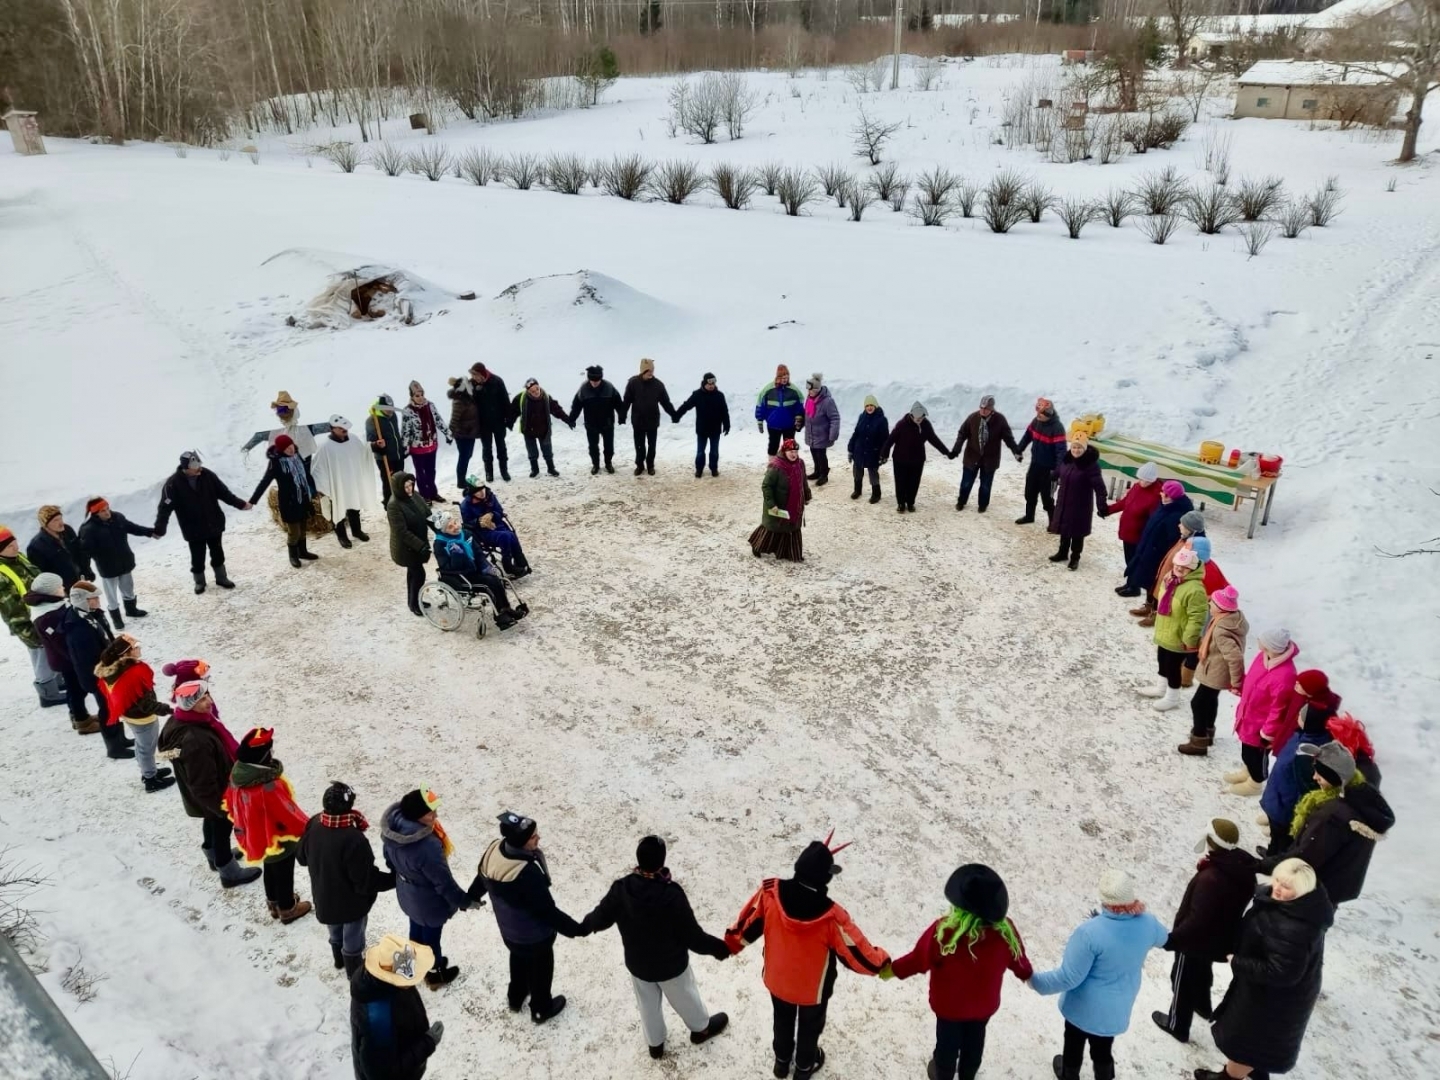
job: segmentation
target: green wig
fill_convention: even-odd
[[[975,914],[960,907],[952,907],[949,913],[939,920],[936,931],[936,937],[942,955],[949,956],[955,952],[962,937],[966,939],[968,952],[974,959],[974,946],[988,930],[999,934],[1009,948],[1013,957],[1018,959],[1023,953],[1013,926],[1008,918],[989,924]]]

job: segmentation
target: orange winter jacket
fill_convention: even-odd
[[[775,997],[795,1005],[814,1005],[823,1002],[825,980],[832,966],[832,956],[837,957],[848,967],[861,975],[876,975],[889,961],[888,953],[870,943],[842,906],[832,901],[822,914],[807,921],[788,916],[780,902],[779,879],[766,879],[753,897],[743,907],[733,926],[725,933],[725,943],[733,955],[764,933],[764,985]]]

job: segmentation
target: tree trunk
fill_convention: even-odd
[[[1407,113],[1402,146],[1397,162],[1404,164],[1412,161],[1416,156],[1419,130],[1422,122],[1422,112],[1429,79],[1416,80],[1411,107]]]

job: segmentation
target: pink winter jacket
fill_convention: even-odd
[[[1254,747],[1283,745],[1296,728],[1297,717],[1303,700],[1295,691],[1297,676],[1295,661],[1299,648],[1292,643],[1287,651],[1272,662],[1262,650],[1254,658],[1245,677],[1235,716],[1235,732],[1242,743]]]

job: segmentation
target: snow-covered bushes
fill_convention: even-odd
[[[599,186],[612,195],[628,200],[635,200],[648,186],[653,167],[637,154],[622,156],[618,155],[602,168],[599,175]]]
[[[1219,184],[1212,184],[1207,188],[1199,188],[1188,191],[1181,205],[1181,214],[1203,234],[1213,235],[1218,233],[1226,226],[1240,219],[1238,200]]]
[[[1026,217],[1026,210],[1019,202],[1028,184],[1022,175],[1011,170],[1004,170],[993,178],[984,188],[981,202],[982,218],[993,233],[1004,234]]]
[[[704,180],[698,166],[693,162],[681,159],[677,159],[662,163],[652,172],[650,189],[658,199],[675,204],[682,204],[692,195],[704,186]]]
[[[564,194],[579,195],[590,178],[592,170],[589,162],[581,155],[574,153],[548,155],[544,169],[549,185],[553,190]]]
[[[1066,227],[1069,238],[1078,239],[1084,226],[1096,218],[1100,212],[1095,203],[1088,200],[1070,197],[1054,200],[1053,207],[1057,215]]]
[[[506,158],[503,167],[503,179],[513,187],[519,190],[527,190],[535,185],[544,183],[544,172],[541,160],[537,154],[529,153],[514,153]]]
[[[783,171],[777,186],[777,194],[788,216],[799,216],[802,208],[817,199],[817,186],[804,169],[790,168]]]
[[[429,181],[436,182],[449,173],[453,159],[444,143],[433,143],[423,145],[410,152],[406,158],[406,168],[410,171],[423,176]]]
[[[376,169],[391,177],[395,177],[406,171],[408,155],[403,148],[387,141],[383,141],[370,148],[367,161]]]
[[[707,186],[723,201],[727,208],[738,210],[747,208],[759,183],[756,173],[749,169],[722,162],[713,167],[707,181]]]
[[[1283,179],[1275,175],[1264,178],[1242,177],[1235,194],[1237,210],[1242,220],[1249,222],[1258,221],[1268,217],[1284,203]]]

